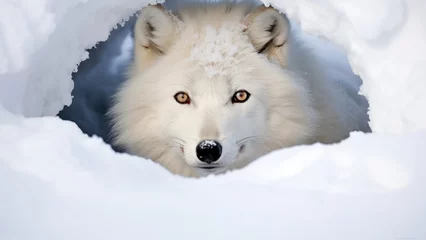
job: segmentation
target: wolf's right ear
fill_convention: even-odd
[[[151,51],[154,54],[160,55],[165,53],[170,45],[171,45],[176,35],[177,26],[175,17],[171,14],[159,4],[145,7],[141,10],[140,14],[136,22],[134,31],[135,35],[135,45],[141,47],[141,50]]]
[[[290,26],[288,18],[272,7],[267,7],[262,5],[246,16],[243,23],[247,26],[246,31],[253,45],[258,52],[258,53],[266,55],[271,60],[275,60],[283,66],[287,66],[287,60],[288,40],[290,32]]]

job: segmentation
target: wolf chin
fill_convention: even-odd
[[[153,5],[142,8],[135,26],[134,60],[128,78],[117,93],[111,113],[116,144],[124,147],[128,152],[157,162],[173,173],[190,177],[197,177],[222,173],[228,170],[241,168],[273,150],[318,142],[327,144],[338,142],[348,137],[351,131],[369,131],[366,99],[357,94],[357,87],[341,81],[334,81],[321,73],[320,64],[299,50],[295,50],[299,44],[288,19],[275,9],[250,3],[225,3],[211,3],[185,4],[172,12],[159,5]]]

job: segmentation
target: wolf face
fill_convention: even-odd
[[[130,76],[117,95],[115,105],[112,111],[117,144],[124,146],[129,152],[158,162],[172,172],[185,176],[202,176],[242,167],[259,157],[273,150],[298,144],[310,143],[315,130],[315,123],[316,114],[311,105],[309,94],[304,86],[304,81],[283,70],[287,62],[287,43],[289,31],[288,19],[272,8],[260,7],[256,8],[245,4],[207,4],[207,6],[184,7],[175,16],[160,6],[150,6],[143,8],[135,26],[135,57]]]

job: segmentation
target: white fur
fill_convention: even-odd
[[[369,131],[365,99],[356,94],[356,87],[338,85],[317,69],[310,72],[304,64],[316,59],[303,60],[304,54],[290,28],[287,18],[271,8],[259,7],[243,3],[216,3],[182,7],[174,15],[159,6],[148,6],[142,10],[135,28],[135,58],[130,76],[116,96],[116,103],[112,111],[117,144],[124,146],[129,152],[155,161],[174,173],[185,176],[196,177],[242,167],[263,155],[277,149],[303,144],[338,142],[348,137],[351,130]],[[211,171],[197,168],[201,163],[195,153],[196,144],[205,139],[218,140],[224,148],[219,162],[222,167]],[[245,89],[252,94],[248,102],[231,104],[230,99],[236,90]],[[191,98],[191,105],[182,105],[176,102],[173,96],[180,91],[187,92]],[[272,44],[261,53],[257,53],[267,42]],[[272,29],[272,22],[277,26]]]

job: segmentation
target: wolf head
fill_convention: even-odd
[[[273,150],[298,144],[308,143],[314,129],[312,121],[314,113],[303,81],[293,76],[282,68],[286,66],[289,35],[289,23],[286,17],[274,9],[265,7],[255,7],[244,4],[208,4],[201,6],[184,7],[175,15],[158,5],[143,8],[135,26],[135,58],[128,81],[124,83],[116,98],[112,113],[117,144],[124,146],[131,153],[154,160],[173,172],[185,176],[202,176],[242,167],[259,157]]]

